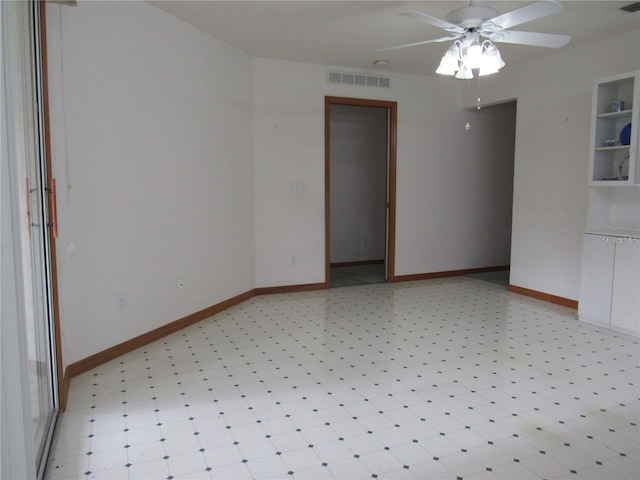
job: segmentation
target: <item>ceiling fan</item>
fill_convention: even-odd
[[[495,9],[487,5],[479,5],[471,1],[468,6],[453,10],[443,20],[421,12],[405,12],[398,14],[417,21],[439,27],[448,32],[448,36],[381,49],[380,52],[439,42],[456,41],[444,55],[436,73],[448,75],[456,75],[456,78],[473,78],[472,68],[480,68],[479,74],[484,75],[496,72],[505,65],[494,43],[508,43],[553,48],[561,48],[571,40],[570,36],[564,35],[510,30],[512,27],[563,11],[562,5],[554,0],[539,0],[522,7],[499,15]]]

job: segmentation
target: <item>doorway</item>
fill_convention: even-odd
[[[393,281],[394,273],[396,138],[397,106],[396,102],[334,97],[325,97],[325,222],[326,268],[325,283],[326,287],[388,282]]]
[[[512,226],[514,169],[516,141],[517,111],[517,100],[510,100],[485,106],[480,109],[470,109],[468,118],[471,124],[470,134],[481,147],[477,152],[476,159],[482,170],[475,172],[475,181],[482,194],[485,213],[483,217],[487,235],[492,239],[492,249],[490,265],[497,265],[479,272],[470,273],[466,276],[508,287],[510,280],[510,270]]]

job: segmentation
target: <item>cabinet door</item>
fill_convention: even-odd
[[[611,325],[638,332],[640,332],[640,239],[634,238],[621,238],[615,249],[612,304],[611,309]]]
[[[610,324],[613,274],[615,242],[606,241],[611,238],[600,235],[584,234],[583,240],[579,305],[579,316],[582,320]]]

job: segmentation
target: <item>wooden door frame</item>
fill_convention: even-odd
[[[325,103],[325,288],[330,288],[330,109],[331,105],[341,105],[361,107],[371,107],[386,108],[388,112],[388,174],[387,187],[388,203],[387,207],[388,213],[388,227],[386,245],[387,282],[395,282],[395,233],[396,211],[396,177],[397,155],[397,102],[389,101],[341,97],[325,96]]]
[[[51,126],[49,92],[48,51],[46,15],[46,2],[39,2],[39,20],[41,52],[40,64],[42,81],[42,106],[44,126],[44,156],[46,175],[46,181],[51,197],[48,203],[48,218],[56,220],[49,230],[48,235],[50,252],[49,257],[51,276],[51,292],[53,332],[55,351],[55,366],[56,380],[57,406],[62,412],[66,409],[68,393],[70,384],[70,378],[64,378],[62,350],[59,297],[56,239],[57,235],[57,213],[54,206],[56,191],[52,188],[54,184],[51,139]]]

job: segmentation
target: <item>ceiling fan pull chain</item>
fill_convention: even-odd
[[[467,121],[464,127],[465,130],[468,131],[471,129],[471,125],[469,120],[470,118],[470,111],[467,107],[466,112],[467,110]],[[466,100],[464,101],[465,105],[470,99],[470,89],[471,81],[470,78],[467,82],[467,93]]]

